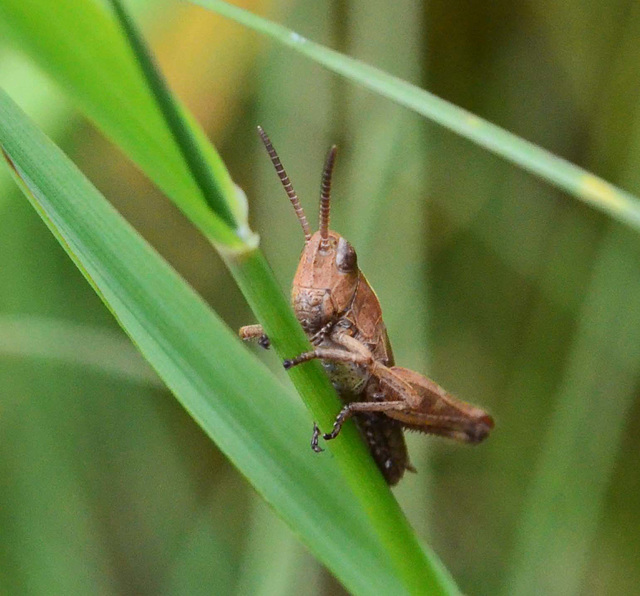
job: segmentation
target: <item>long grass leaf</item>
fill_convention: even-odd
[[[459,107],[403,80],[312,41],[287,28],[220,0],[189,0],[194,3],[218,13],[273,39],[354,82],[374,92],[410,109],[546,180],[584,202],[635,229],[640,231],[640,199],[566,160]]]
[[[166,82],[147,47],[127,12],[119,0],[110,0],[122,29],[129,43],[166,123],[189,169],[192,176],[202,192],[204,198],[215,213],[232,228],[236,229],[238,225],[229,205],[235,199],[228,174],[222,175],[218,171],[216,176],[207,163],[204,153],[198,146],[198,140],[187,124],[177,102],[168,90]],[[231,196],[224,196],[227,192]]]
[[[72,101],[91,119],[161,188],[203,233],[230,247],[242,248],[245,243],[207,204],[189,171],[153,97],[142,78],[140,70],[108,7],[99,2],[80,0],[62,0],[52,3],[47,0],[1,0],[0,5],[0,33],[28,55],[68,93]],[[241,229],[246,231],[246,205],[243,196],[236,191],[223,163],[198,126],[191,120],[190,125],[206,155],[207,162],[224,188],[224,197],[234,200],[230,206]]]

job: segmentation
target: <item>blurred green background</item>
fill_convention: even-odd
[[[427,373],[461,398],[488,408],[498,423],[491,438],[475,449],[411,434],[410,449],[419,475],[409,475],[395,492],[420,535],[437,551],[466,594],[637,594],[640,514],[639,420],[640,356],[640,236],[478,148],[223,19],[184,2],[130,2],[174,90],[203,124],[250,202],[251,223],[282,285],[288,291],[302,244],[301,231],[254,130],[258,123],[269,133],[310,217],[315,220],[323,155],[331,142],[339,145],[331,226],[355,244],[361,266],[380,297],[398,363]],[[24,594],[334,594],[342,590],[273,515],[160,384],[4,171],[0,178],[0,593]],[[631,1],[424,2],[400,1],[273,2],[245,0],[241,5],[332,47],[420,85],[634,192],[640,194],[640,69],[640,5]],[[9,36],[0,40],[0,84],[62,147],[130,222],[176,267],[234,329],[255,320],[217,255],[180,213],[69,104],[60,88],[38,71]],[[271,352],[258,355],[280,375],[280,364]]]

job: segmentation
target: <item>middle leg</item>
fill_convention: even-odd
[[[384,364],[375,360],[371,352],[364,344],[349,336],[337,334],[331,338],[345,346],[345,349],[335,348],[319,348],[301,354],[295,358],[283,362],[284,369],[289,369],[302,363],[315,359],[357,364],[367,367],[369,373],[378,379],[384,385],[386,394],[393,397],[389,401],[403,400],[406,406],[415,408],[419,406],[423,400],[417,391],[400,375]]]
[[[315,359],[325,360],[366,365],[370,363],[370,359],[360,354],[337,348],[317,348],[311,351],[303,353],[292,359],[284,360],[283,365],[285,369],[289,369],[300,364]]]
[[[324,450],[318,446],[318,441],[320,434],[322,434],[323,439],[328,440],[335,439],[339,434],[345,422],[357,412],[383,412],[395,410],[403,410],[406,406],[406,402],[402,401],[377,401],[373,402],[351,402],[343,407],[335,419],[331,433],[322,433],[316,423],[314,422],[311,446],[316,453],[320,453]]]

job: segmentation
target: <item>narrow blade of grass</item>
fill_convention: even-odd
[[[220,0],[188,0],[218,13],[273,39],[358,84],[416,112],[544,179],[584,202],[635,229],[640,231],[640,200],[635,196],[615,186],[562,158],[420,88],[371,66],[311,41],[291,30]]]
[[[134,53],[148,85],[167,125],[187,165],[194,180],[198,185],[210,208],[232,229],[238,229],[236,219],[229,206],[235,199],[231,180],[222,162],[218,160],[218,171],[214,174],[207,163],[204,153],[198,146],[198,140],[187,125],[180,109],[172,94],[168,90],[167,85],[151,54],[128,14],[119,0],[110,0],[122,29]]]
[[[101,3],[82,0],[62,0],[52,3],[47,0],[3,0],[0,4],[0,33],[24,51],[67,92],[74,103],[106,133],[171,199],[203,233],[232,248],[256,243],[248,234],[237,233],[210,209],[191,175],[152,95],[142,78],[140,70],[108,7]],[[190,119],[190,127],[206,157],[206,161],[223,186],[225,197],[234,201],[229,205],[242,231],[247,232],[245,199],[233,185],[224,165],[200,128]]]

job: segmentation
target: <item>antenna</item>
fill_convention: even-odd
[[[323,246],[327,245],[329,227],[330,213],[330,201],[331,181],[337,150],[337,148],[334,144],[330,149],[327,155],[323,172],[321,187],[320,209],[319,228]]]
[[[312,234],[311,229],[298,197],[287,174],[283,167],[278,155],[268,136],[264,131],[260,125],[257,128],[259,134],[279,177],[282,184],[294,208],[297,217],[302,227],[304,234],[306,244],[311,238]]]

